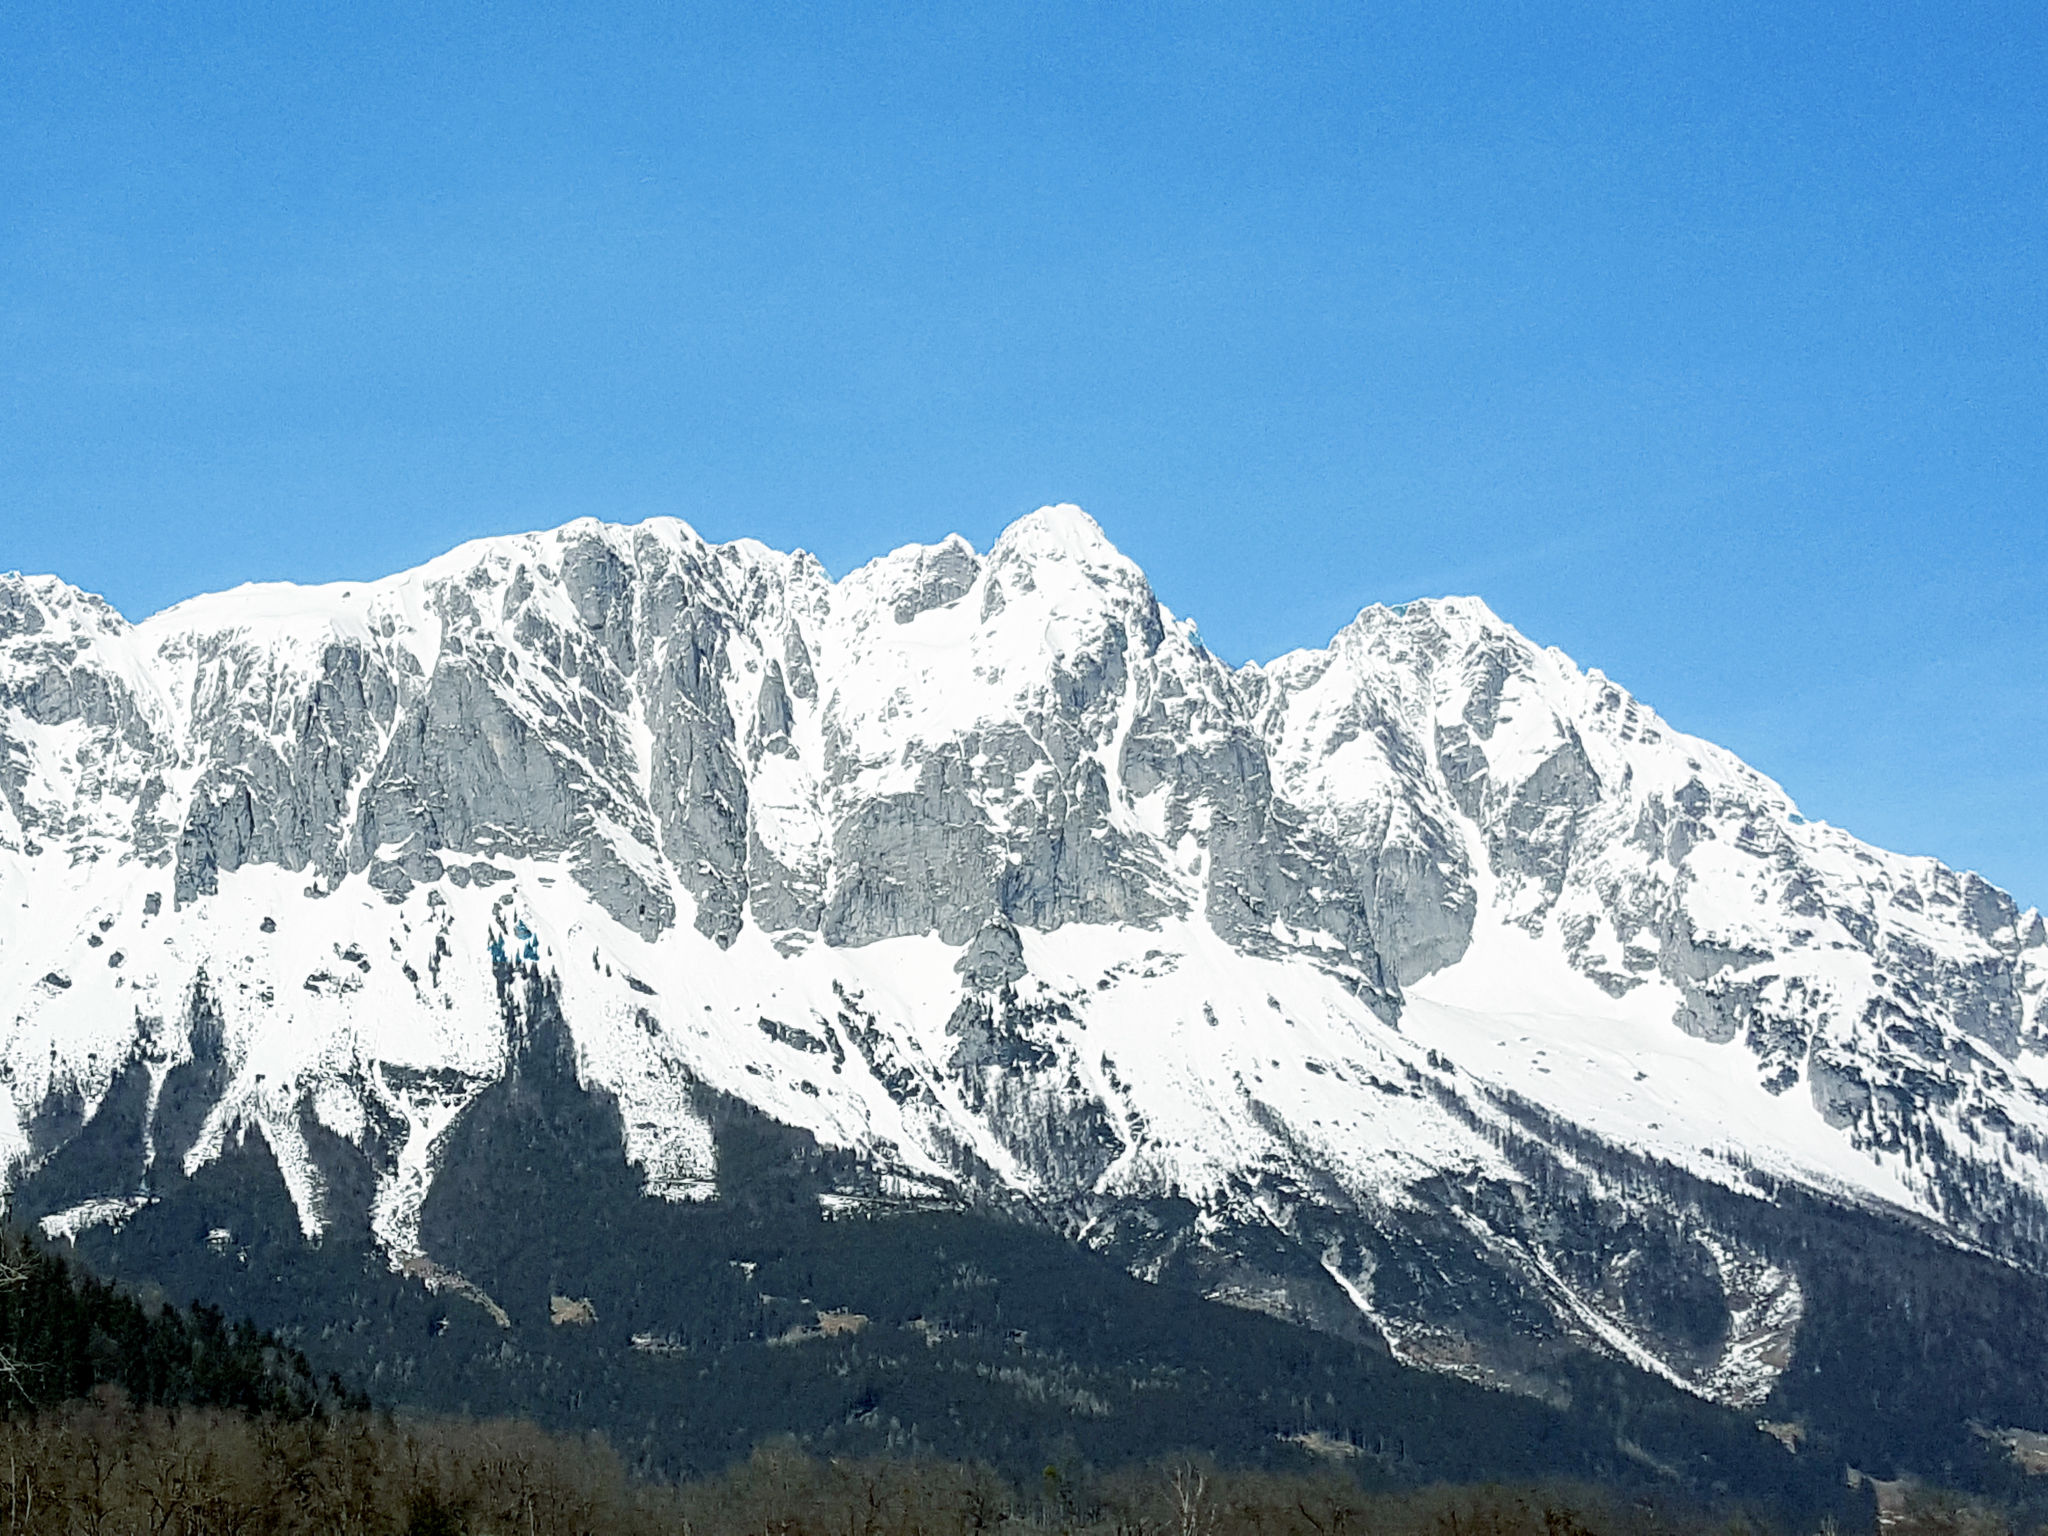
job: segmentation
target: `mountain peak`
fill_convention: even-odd
[[[1361,610],[1341,634],[1367,634],[1392,626],[1428,625],[1465,644],[1488,634],[1506,637],[1530,645],[1525,636],[1477,596],[1448,595],[1440,597],[1426,597],[1393,604],[1374,603]]]
[[[1013,521],[999,536],[991,552],[993,556],[1000,555],[1062,558],[1086,565],[1136,568],[1112,543],[1092,516],[1075,504],[1045,505]]]
[[[0,638],[41,629],[46,621],[107,633],[119,632],[128,628],[127,621],[102,597],[74,586],[53,575],[31,575],[15,572],[0,573]]]

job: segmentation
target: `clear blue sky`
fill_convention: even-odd
[[[1878,842],[1981,869],[2028,901],[2048,901],[2048,8],[2041,5],[1082,5],[636,6],[14,6],[0,12],[0,567],[57,571],[138,617],[189,593],[258,578],[363,578],[416,562],[466,537],[596,516],[684,515],[707,534],[812,548],[837,572],[899,543],[962,531],[978,542],[1041,501],[1079,500],[1233,660],[1320,642],[1366,602],[1466,591],[1784,781],[1806,809]]]

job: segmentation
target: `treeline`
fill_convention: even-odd
[[[1229,1469],[1192,1457],[1091,1467],[1077,1455],[1021,1479],[978,1461],[917,1454],[821,1456],[793,1441],[776,1441],[711,1475],[678,1483],[635,1475],[599,1435],[551,1434],[528,1423],[455,1416],[404,1418],[374,1411],[334,1380],[318,1381],[301,1355],[247,1322],[231,1326],[210,1307],[175,1308],[104,1284],[17,1233],[0,1239],[0,1536],[769,1536],[1354,1536],[1724,1536],[1763,1529],[1748,1515],[1611,1485],[1390,1487],[1360,1447],[1322,1435],[1297,1436],[1317,1472]],[[1919,1500],[1888,1510],[1887,1536],[1999,1536],[2009,1524],[1979,1505]]]
[[[78,1398],[106,1386],[135,1404],[211,1406],[288,1419],[368,1404],[332,1378],[320,1382],[303,1355],[246,1321],[230,1325],[220,1310],[197,1304],[184,1309],[140,1298],[80,1271],[59,1254],[40,1248],[18,1231],[0,1231],[0,1413],[10,1416]]]
[[[718,1476],[676,1487],[633,1480],[599,1439],[551,1436],[525,1423],[442,1420],[407,1422],[357,1411],[286,1420],[223,1410],[134,1406],[107,1388],[98,1397],[0,1423],[0,1533],[11,1536],[491,1536],[966,1536],[999,1531],[1087,1536],[1729,1536],[1741,1523],[1580,1488],[1446,1489],[1371,1494],[1340,1469],[1318,1477],[1225,1471],[1186,1460],[1079,1477],[1048,1468],[1035,1487],[1018,1488],[984,1466],[909,1458],[829,1461],[771,1446]]]

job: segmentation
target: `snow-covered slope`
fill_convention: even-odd
[[[20,1180],[116,1102],[142,1104],[139,1153],[45,1221],[53,1233],[113,1219],[252,1133],[274,1152],[310,1239],[334,1220],[318,1141],[352,1146],[374,1179],[371,1225],[394,1263],[432,1274],[418,1226],[441,1135],[508,1062],[504,961],[554,973],[585,1083],[614,1095],[650,1195],[691,1200],[716,1188],[716,1141],[696,1106],[711,1088],[864,1156],[875,1177],[843,1199],[984,1201],[1032,1210],[1149,1276],[1188,1275],[1213,1294],[1341,1330],[1377,1333],[1404,1359],[1529,1384],[1554,1350],[1592,1344],[1721,1401],[1757,1402],[1781,1368],[1803,1304],[1797,1279],[1708,1213],[1679,1175],[1762,1199],[1775,1180],[1908,1212],[2031,1268],[2047,1264],[2048,932],[1984,881],[1805,822],[1780,788],[1464,598],[1366,610],[1326,648],[1235,671],[1212,657],[1078,508],[1034,512],[979,555],[962,540],[900,550],[836,582],[809,556],[704,542],[679,522],[569,527],[471,545],[371,585],[250,587],[185,603],[138,625],[52,578],[0,579],[0,1154]]]

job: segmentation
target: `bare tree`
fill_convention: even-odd
[[[1178,1536],[1211,1536],[1216,1524],[1215,1510],[1209,1495],[1209,1479],[1207,1473],[1188,1462],[1183,1462],[1174,1469],[1169,1479]]]
[[[32,1401],[28,1386],[26,1364],[10,1351],[0,1348],[0,1381],[5,1381],[9,1394],[25,1402]],[[0,1292],[18,1290],[25,1286],[30,1276],[29,1267],[10,1246],[0,1250]]]

